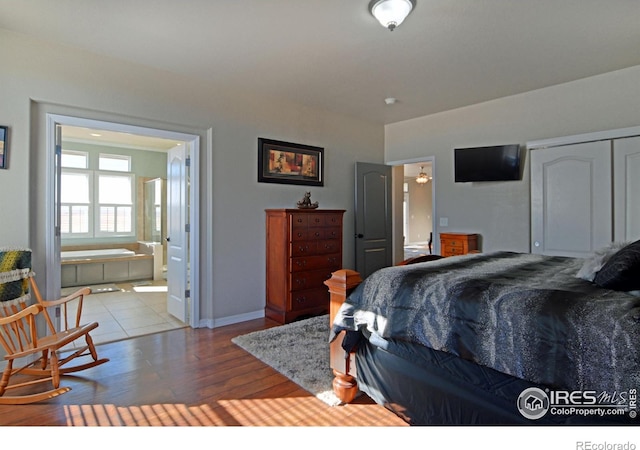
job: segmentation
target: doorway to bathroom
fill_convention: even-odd
[[[80,285],[89,285],[93,287],[83,314],[99,315],[101,333],[96,333],[94,339],[103,342],[189,325],[192,317],[190,287],[195,283],[190,268],[189,243],[194,237],[189,228],[192,201],[190,171],[197,168],[191,166],[191,154],[198,148],[198,136],[71,117],[52,116],[48,119],[55,123],[56,161],[53,165],[58,186],[55,190],[56,220],[52,234],[57,237],[56,242],[61,293]],[[85,251],[97,254],[95,261],[70,261],[64,254]],[[85,155],[85,167],[68,167],[78,163],[78,155]],[[119,249],[125,250],[123,257],[108,253]],[[116,161],[115,166],[101,163]],[[177,146],[178,158],[172,157]],[[173,237],[168,235],[170,228],[174,233]],[[100,252],[107,252],[106,256],[100,256]]]

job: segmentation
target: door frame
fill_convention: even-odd
[[[440,254],[440,242],[438,238],[438,230],[436,227],[436,163],[435,156],[427,156],[423,157],[391,161],[385,163],[394,167],[403,166],[406,164],[414,164],[423,162],[431,164],[432,187],[432,219],[433,241],[432,250],[433,254]],[[402,184],[404,180],[393,180],[395,194],[393,195],[392,206],[393,210],[394,224],[398,223],[397,217],[401,218],[399,223],[402,224],[403,210],[403,191]],[[404,248],[402,226],[394,230],[393,247],[394,256],[400,252],[404,252]]]
[[[55,197],[56,143],[55,134],[57,125],[79,126],[169,139],[185,142],[188,148],[188,153],[191,159],[189,201],[189,223],[192,224],[188,235],[190,251],[187,263],[190,264],[189,276],[190,292],[189,304],[187,313],[188,319],[187,325],[197,328],[199,321],[199,285],[200,276],[199,253],[200,245],[199,226],[199,208],[200,200],[199,191],[200,135],[178,131],[168,130],[165,124],[155,127],[135,125],[120,119],[117,122],[73,116],[50,112],[46,112],[46,193],[45,212],[46,216],[45,225],[46,229],[45,244],[45,262],[48,274],[45,287],[48,298],[58,298],[61,290],[61,282],[60,239],[56,237],[56,210]]]

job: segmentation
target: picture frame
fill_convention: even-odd
[[[258,138],[258,182],[318,186],[324,186],[324,148],[281,141],[270,139]]]
[[[8,145],[8,126],[0,126],[0,169],[7,169]]]

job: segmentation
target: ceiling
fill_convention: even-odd
[[[67,142],[88,143],[96,145],[108,145],[108,146],[149,151],[166,152],[180,143],[174,140],[136,134],[84,127],[64,125],[62,128],[62,138],[63,142]]]
[[[382,124],[392,123],[625,68],[640,64],[640,0],[418,0],[415,10],[393,33],[385,29],[367,11],[368,0],[111,0],[0,0],[0,27],[16,32],[206,81],[215,89],[235,90],[276,97]],[[389,97],[398,98],[396,103],[388,106],[384,100]]]

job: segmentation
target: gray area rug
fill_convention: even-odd
[[[333,373],[329,365],[329,315],[324,315],[232,338],[232,342],[250,353],[326,403],[332,406],[340,404],[340,400],[336,397],[332,390]]]

